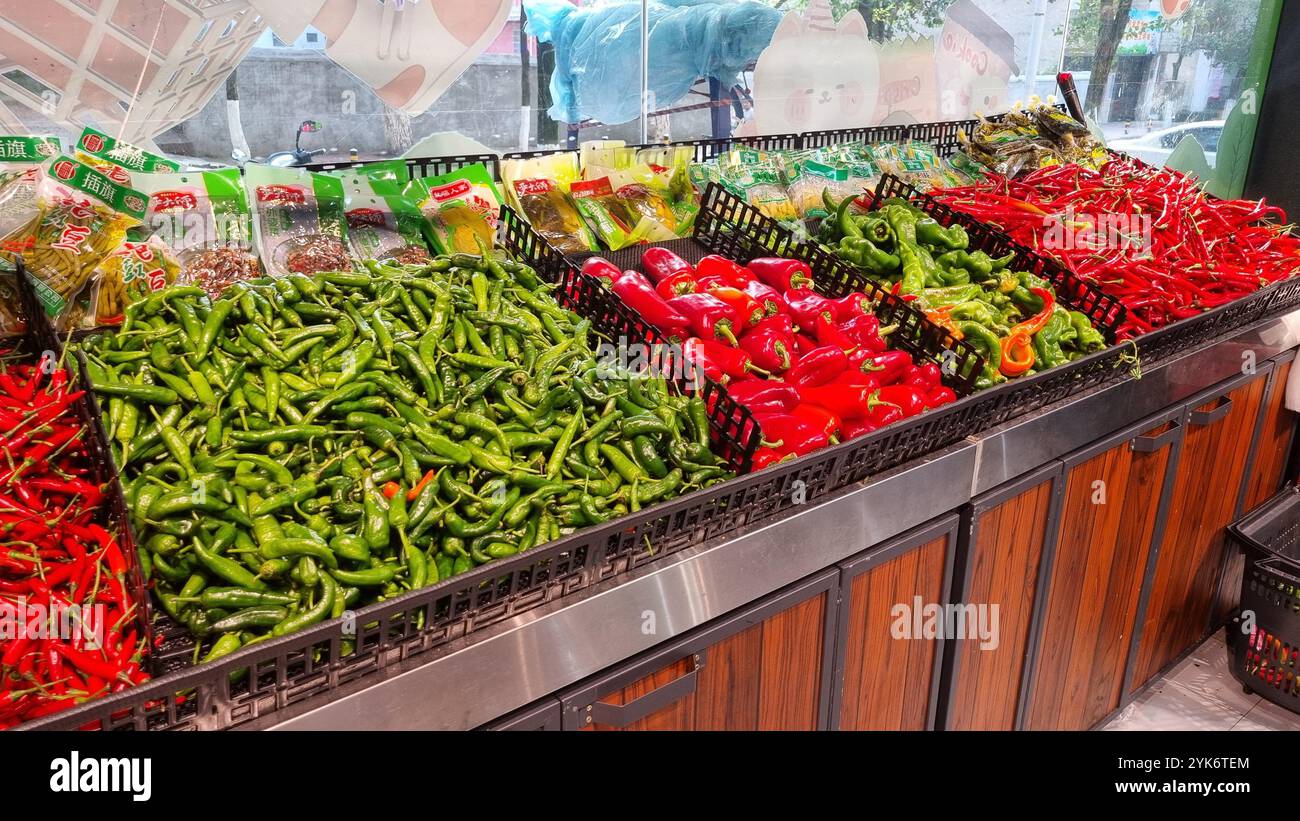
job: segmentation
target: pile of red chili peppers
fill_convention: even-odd
[[[870,300],[861,292],[833,300],[815,292],[810,267],[801,261],[778,258],[757,258],[745,266],[717,255],[706,256],[693,266],[666,248],[652,246],[643,253],[642,272],[622,271],[604,258],[592,257],[584,264],[583,273],[597,278],[671,342],[682,346],[685,359],[714,381],[727,385],[730,396],[753,414],[763,436],[763,446],[755,453],[753,469],[800,456],[837,442],[861,436],[898,420],[956,400],[955,392],[941,384],[941,369],[934,363],[916,364],[908,352],[887,350],[886,337],[890,329],[881,327]]]
[[[976,185],[932,191],[937,200],[999,227],[1019,242],[1058,258],[1067,268],[1121,301],[1129,311],[1116,333],[1121,341],[1211,309],[1295,274],[1300,268],[1300,241],[1268,218],[1286,219],[1283,210],[1260,201],[1221,200],[1208,197],[1190,177],[1130,160],[1114,160],[1095,171],[1073,164],[1044,168],[1014,180],[995,175]],[[1119,225],[1109,215],[1124,215]]]
[[[76,706],[84,701],[140,683],[148,678],[141,668],[144,649],[138,629],[136,605],[127,587],[127,563],[115,536],[104,527],[108,511],[104,488],[94,483],[85,435],[73,405],[84,392],[69,389],[67,370],[36,364],[16,364],[22,357],[13,352],[0,352],[0,537],[0,711],[0,729]]]

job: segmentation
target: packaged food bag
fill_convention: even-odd
[[[254,243],[265,271],[272,276],[283,276],[293,273],[311,275],[321,271],[352,270],[355,266],[347,244],[344,190],[342,180],[335,176],[314,173],[298,168],[284,168],[249,164],[245,170],[244,182],[251,210]]]
[[[150,197],[143,226],[132,231],[131,246],[117,249],[101,267],[101,291],[120,288],[127,304],[157,287],[156,267],[146,272],[128,265],[124,273],[136,272],[136,277],[117,282],[117,260],[150,264],[140,256],[145,247],[153,249],[156,260],[162,266],[179,268],[167,282],[201,286],[215,300],[230,284],[262,276],[261,264],[252,249],[250,213],[238,169],[212,171],[142,174],[133,177],[138,189]],[[112,296],[99,299],[100,311],[112,310]]]
[[[404,191],[406,198],[415,204],[424,233],[434,250],[445,254],[464,253],[477,254],[494,245],[501,207],[501,196],[485,165],[476,163],[442,175],[412,179]]]
[[[565,152],[526,160],[506,160],[502,162],[502,177],[509,197],[521,214],[544,239],[559,252],[566,255],[599,250],[594,236],[582,218],[568,192],[569,186],[579,178],[577,154]]]
[[[402,193],[409,173],[403,160],[389,160],[328,172],[342,180],[349,246],[354,258],[396,262],[400,264],[422,264],[431,259],[421,231],[422,217],[414,203]]]
[[[46,312],[58,321],[70,302],[89,284],[98,265],[121,244],[130,228],[140,225],[146,213],[147,198],[145,194],[115,183],[102,172],[66,156],[59,156],[42,167],[38,193],[40,215],[9,238],[22,255],[26,269]]]
[[[0,135],[0,335],[10,335],[22,332],[26,325],[19,296],[15,262],[8,246],[9,235],[26,227],[39,214],[39,203],[37,195],[41,164],[60,153],[60,143],[57,137]]]
[[[623,203],[615,196],[609,177],[601,177],[597,179],[577,181],[571,186],[570,193],[579,212],[603,244],[610,250],[618,250],[632,243],[630,218]]]
[[[128,186],[133,185],[133,174],[168,172],[180,170],[180,164],[105,134],[87,126],[82,132],[75,147],[75,159],[106,174],[115,183]]]
[[[53,322],[59,332],[121,324],[128,305],[175,282],[180,266],[170,248],[157,237],[149,236],[139,240],[129,238],[139,229],[130,229],[126,238],[99,263],[87,284],[71,301],[65,310]]]

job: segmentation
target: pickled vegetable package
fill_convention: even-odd
[[[267,273],[274,276],[284,276],[294,272],[309,275],[322,271],[351,270],[355,263],[348,249],[343,184],[339,177],[309,172],[303,169],[250,165],[245,168],[245,185],[252,212],[253,234],[258,252]]]

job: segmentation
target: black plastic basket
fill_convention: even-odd
[[[695,153],[694,162],[704,162],[734,148],[749,148],[766,151],[794,150],[803,147],[800,134],[789,133],[781,134],[742,137],[738,136],[729,137],[674,141],[667,145],[674,146],[692,146]]]
[[[408,179],[442,175],[476,163],[481,163],[485,165],[494,179],[499,179],[499,158],[496,154],[487,153],[472,155],[453,155],[434,157],[410,157],[396,158],[404,161],[407,167]],[[368,163],[360,161],[345,161],[332,163],[318,163],[305,166],[307,170],[315,172],[333,171],[361,166]]]
[[[895,142],[907,140],[909,133],[910,125],[883,125],[877,126],[838,129],[804,132],[800,134],[800,147],[807,149],[839,145],[845,143],[859,141],[864,143]]]
[[[1290,485],[1258,507],[1228,526],[1228,532],[1244,551],[1247,562],[1241,589],[1241,611],[1250,631],[1232,641],[1233,675],[1248,689],[1289,710],[1300,713],[1300,670],[1297,666],[1297,657],[1300,653],[1300,488]]]

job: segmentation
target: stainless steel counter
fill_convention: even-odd
[[[585,678],[958,507],[983,492],[1242,372],[1249,352],[1257,363],[1300,343],[1299,311],[1246,329],[1231,338],[1142,373],[1141,378],[1073,398],[872,479],[787,518],[665,559],[546,607],[526,613],[441,649],[431,660],[353,692],[331,693],[324,703],[307,702],[274,714],[285,718],[274,729],[467,729],[476,727]]]

